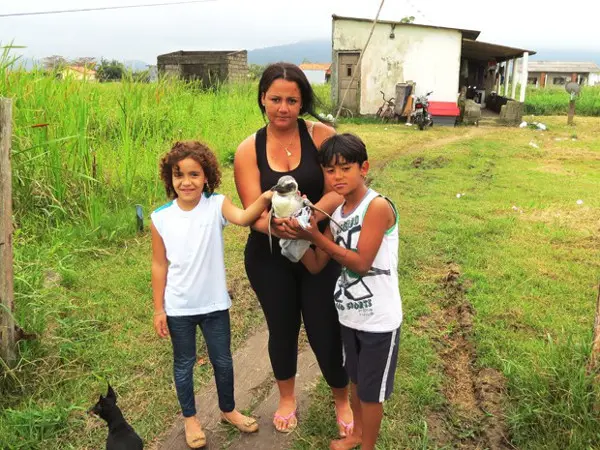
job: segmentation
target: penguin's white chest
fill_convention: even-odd
[[[289,194],[283,195],[275,192],[271,200],[274,213],[275,216],[279,218],[285,218],[289,217],[303,206],[302,201],[299,195],[295,192]]]

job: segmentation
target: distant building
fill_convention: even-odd
[[[329,82],[331,75],[331,63],[304,63],[299,65],[300,69],[304,72],[309,82],[315,84],[321,84]]]
[[[528,71],[528,83],[537,87],[556,86],[564,85],[568,82],[574,80],[583,86],[600,84],[600,67],[596,64],[592,62],[573,62],[551,61],[530,61]]]
[[[88,67],[78,66],[65,66],[59,73],[59,78],[64,79],[69,78],[79,80],[92,81],[96,81],[96,71]]]
[[[247,50],[240,51],[178,51],[157,56],[157,64],[159,76],[174,76],[189,80],[202,80],[205,86],[210,86],[227,81],[232,83],[248,79]]]
[[[396,97],[396,87],[401,84],[414,84],[414,95],[420,96],[433,91],[430,98],[432,102],[455,104],[461,87],[469,87],[483,99],[494,93],[503,94],[508,100],[508,86],[509,78],[519,82],[515,72],[509,73],[509,64],[520,58],[526,61],[534,51],[478,41],[480,31],[436,26],[379,20],[373,30],[373,19],[365,18],[343,17],[333,15],[332,22],[333,61],[331,66],[332,100],[337,107],[345,94],[344,107],[354,114],[375,114],[382,103],[382,91],[388,97]],[[371,41],[361,58],[365,43],[372,32]],[[526,90],[522,90],[519,101],[524,103]]]

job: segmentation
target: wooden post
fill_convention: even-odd
[[[588,372],[592,372],[599,369],[600,361],[600,283],[598,289],[598,293],[597,297],[595,319],[593,333],[593,337],[591,354],[590,361],[588,368]]]
[[[574,95],[571,95],[571,98],[569,102],[568,117],[568,125],[573,125],[574,121],[575,109],[575,99]]]
[[[12,100],[0,98],[0,356],[9,367],[16,360],[15,345],[14,300],[13,285],[13,260],[12,237],[13,230],[12,221],[12,181],[10,155],[11,151],[12,127]]]

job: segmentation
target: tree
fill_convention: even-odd
[[[96,65],[96,61],[94,57],[80,57],[73,59],[70,63],[72,64],[71,65],[83,67],[90,69],[94,69]]]
[[[124,64],[116,60],[112,60],[110,61],[102,58],[100,63],[97,67],[96,72],[96,76],[98,80],[102,82],[111,81],[117,81],[122,79],[125,72]]]
[[[42,62],[45,69],[49,71],[55,71],[60,69],[68,65],[67,59],[59,55],[53,55],[42,59]]]
[[[254,64],[249,64],[248,69],[248,78],[251,80],[255,80],[260,78],[266,67],[266,65]]]

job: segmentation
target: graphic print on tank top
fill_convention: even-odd
[[[360,310],[362,315],[368,316],[373,314],[373,291],[370,286],[370,279],[374,277],[387,277],[391,276],[391,270],[388,268],[379,268],[373,265],[365,275],[361,275],[343,267],[334,292],[334,299],[336,306],[339,311],[344,311],[349,309]],[[360,232],[362,229],[362,217],[366,211],[366,207],[358,208],[362,211],[356,211],[344,220],[341,216],[341,210],[336,212],[338,216],[334,218],[340,222],[341,228],[336,231],[332,229],[335,243],[346,249],[357,252],[357,248]],[[365,206],[368,206],[369,201],[365,201]]]

